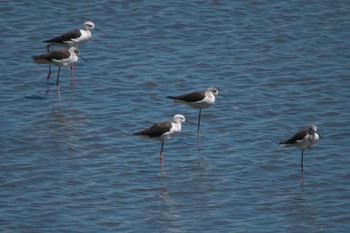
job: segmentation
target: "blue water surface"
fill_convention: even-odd
[[[228,0],[162,1],[158,0],[92,1],[3,1],[0,5],[0,42],[1,46],[0,87],[0,232],[288,232],[348,232],[350,227],[350,175],[349,171],[350,103],[350,5],[348,1],[302,1],[232,1]],[[164,143],[164,175],[160,174],[159,152],[161,143],[136,137],[131,134],[156,122],[169,121],[175,113],[183,114],[190,121],[196,122],[198,110],[171,102],[166,96],[206,89],[211,86],[217,87],[223,96],[218,96],[215,105],[202,111],[200,148],[196,146],[197,136],[196,125],[184,124],[181,134]],[[79,60],[75,67],[75,84],[70,85],[70,68],[61,69],[60,85],[61,101],[58,100],[55,82],[58,67],[53,67],[52,79],[46,82],[47,66],[32,63],[31,56],[47,52],[42,41],[79,27],[89,19],[103,32],[93,31],[92,39],[80,47],[81,54],[89,63]],[[300,149],[279,147],[278,143],[313,123],[317,125],[321,136],[320,141],[309,150],[305,150],[303,175],[300,169]]]

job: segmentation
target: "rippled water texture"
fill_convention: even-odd
[[[34,1],[5,1],[0,4],[0,42],[1,46],[0,109],[1,130],[0,135],[0,232],[304,232],[348,232],[350,225],[349,179],[350,81],[350,6],[348,1],[137,1],[99,1],[71,2],[38,0]],[[181,134],[164,143],[164,176],[160,174],[159,153],[161,143],[136,137],[131,134],[156,122],[169,121],[176,112],[182,114],[190,121],[196,122],[198,111],[172,102],[165,97],[205,89],[211,86],[217,87],[222,95],[218,97],[215,105],[202,111],[201,148],[196,147],[196,126],[185,123]],[[32,63],[31,56],[46,52],[44,40],[81,26],[85,20],[92,20],[102,32],[93,31],[93,39],[80,47],[81,54],[89,63],[79,60],[75,68],[75,84],[70,85],[70,68],[61,69],[60,88],[62,99],[58,102],[55,81],[58,67],[53,67],[53,78],[46,84],[47,66]],[[303,180],[300,168],[300,149],[279,147],[278,143],[313,123],[318,126],[321,139],[311,150],[305,150]]]

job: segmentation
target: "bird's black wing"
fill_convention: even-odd
[[[168,98],[176,100],[179,100],[187,102],[196,102],[200,101],[205,98],[205,92],[193,92],[188,94],[177,96],[168,96]]]
[[[154,124],[153,126],[149,128],[133,134],[134,135],[144,136],[153,137],[159,137],[163,135],[165,133],[169,131],[172,126],[173,125],[169,122],[164,122],[162,123]]]
[[[31,57],[35,60],[45,60],[50,61],[54,59],[59,60],[66,59],[70,57],[70,55],[69,51],[65,49],[60,49],[62,50],[58,50],[52,51],[46,54],[43,54]]]
[[[71,39],[75,39],[80,37],[81,35],[80,29],[76,29],[61,35],[48,40],[43,41],[43,42],[48,43],[62,43],[66,41],[70,41]]]
[[[307,131],[301,131],[297,133],[294,136],[287,140],[279,143],[280,144],[292,144],[296,143],[296,142],[301,140],[304,139],[305,136],[307,136]]]

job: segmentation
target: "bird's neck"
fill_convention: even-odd
[[[181,122],[179,121],[174,121],[176,122],[172,122],[173,126],[177,128],[179,130],[181,130]]]

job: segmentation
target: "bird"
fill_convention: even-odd
[[[214,104],[215,102],[215,96],[219,94],[218,88],[214,87],[210,87],[205,91],[197,91],[177,96],[167,96],[167,98],[172,99],[176,102],[188,105],[193,108],[198,109],[199,109],[198,120],[198,126],[197,133],[198,131],[197,145],[201,144],[200,143],[200,123],[201,113],[202,109],[207,108]]]
[[[76,29],[63,34],[53,38],[46,40],[43,41],[43,43],[47,43],[47,51],[49,54],[49,48],[54,45],[63,45],[69,47],[74,47],[78,48],[80,44],[81,44],[87,41],[92,37],[91,30],[96,29],[94,30],[101,31],[96,28],[94,23],[90,21],[86,21],[83,25],[84,25],[84,29]],[[50,78],[51,74],[51,66],[49,63],[49,70],[47,78],[47,80]]]
[[[84,25],[84,29],[76,29],[63,34],[53,38],[46,40],[43,41],[43,43],[47,43],[47,52],[49,52],[49,47],[53,45],[65,45],[69,47],[79,47],[80,44],[87,41],[92,37],[91,30],[93,30],[94,29],[100,31],[96,28],[94,23],[90,21],[86,21],[83,25]]]
[[[164,141],[169,139],[173,136],[181,132],[182,127],[181,123],[183,123],[186,121],[184,116],[180,114],[177,114],[173,116],[172,122],[165,122],[153,124],[152,126],[148,128],[132,134],[138,136],[139,136],[159,141],[161,142],[160,158],[161,166],[161,172],[163,175],[163,155]]]
[[[62,49],[49,52],[45,54],[35,55],[37,56],[32,56],[33,62],[37,64],[53,64],[59,67],[56,82],[57,87],[59,84],[60,71],[61,67],[65,67],[70,66],[71,68],[71,79],[74,80],[74,65],[78,60],[80,56],[83,59],[80,55],[80,53],[79,49],[75,47],[72,47],[68,49]],[[58,91],[58,95],[60,99],[60,95]]]
[[[301,156],[301,168],[303,171],[303,164],[304,148],[309,148],[318,141],[320,137],[318,133],[317,132],[317,127],[315,124],[311,124],[307,130],[303,130],[298,132],[292,136],[292,137],[287,140],[280,142],[279,144],[286,146],[292,146],[296,147],[301,148],[302,151]]]

